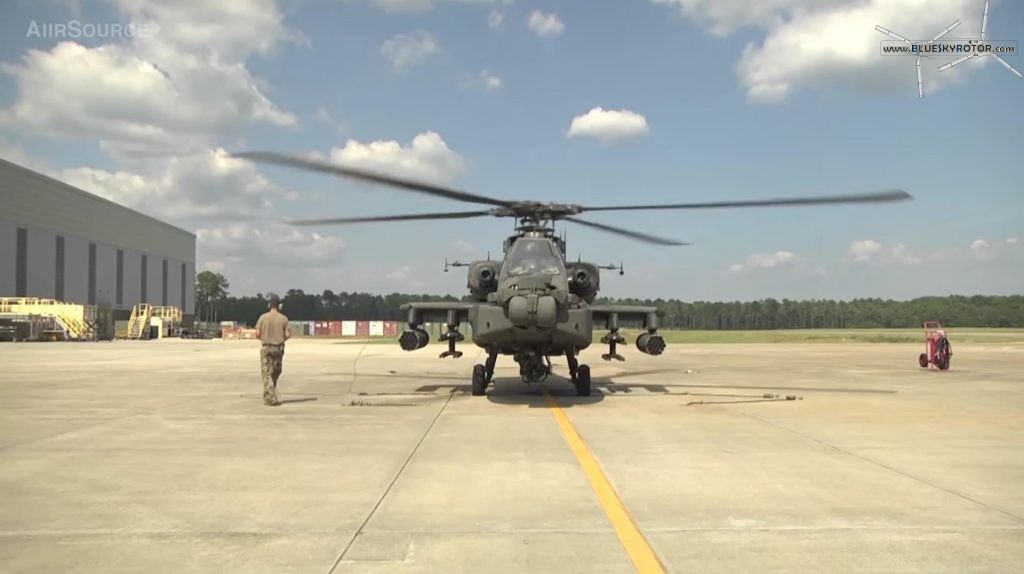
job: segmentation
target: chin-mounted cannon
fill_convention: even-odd
[[[658,313],[653,311],[646,314],[644,322],[644,332],[639,335],[636,340],[636,348],[643,353],[650,355],[659,355],[667,348],[663,337],[657,333],[658,325]],[[617,360],[625,361],[624,357],[617,353],[617,345],[626,343],[625,339],[619,332],[619,320],[618,313],[612,312],[608,314],[607,325],[609,332],[602,337],[600,342],[609,345],[609,352],[601,355],[605,361]]]

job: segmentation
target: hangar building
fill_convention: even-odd
[[[109,308],[117,320],[127,319],[136,304],[142,303],[180,308],[186,325],[191,324],[194,313],[195,256],[196,238],[194,234],[13,163],[0,159],[0,297],[32,297]]]

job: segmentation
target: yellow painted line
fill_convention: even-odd
[[[595,458],[567,415],[550,394],[545,389],[544,394],[550,404],[554,415],[565,437],[582,468],[600,504],[637,571],[643,573],[664,573],[666,570],[630,515],[627,509]]]

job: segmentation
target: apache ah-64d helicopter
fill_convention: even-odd
[[[466,339],[458,330],[461,323],[470,323],[473,343],[487,352],[486,363],[473,366],[472,395],[483,395],[493,376],[498,355],[513,355],[524,383],[543,382],[551,373],[551,356],[566,356],[572,383],[580,396],[591,395],[590,366],[578,363],[577,354],[591,345],[595,325],[602,325],[608,332],[599,340],[609,348],[603,359],[624,361],[616,346],[627,342],[619,332],[619,320],[642,322],[644,330],[634,342],[639,352],[659,356],[667,346],[658,331],[659,310],[655,307],[594,304],[600,285],[600,269],[623,269],[579,261],[566,261],[566,242],[555,234],[554,221],[567,221],[637,240],[658,245],[691,245],[686,243],[576,218],[581,213],[598,211],[688,209],[882,202],[912,199],[906,191],[896,190],[856,195],[656,205],[598,206],[498,199],[434,185],[272,152],[235,153],[235,157],[322,172],[455,200],[492,206],[487,210],[292,221],[292,225],[320,225],[423,220],[461,219],[481,216],[514,217],[516,222],[515,233],[504,240],[502,260],[486,260],[452,264],[468,267],[468,286],[473,302],[413,302],[402,306],[407,326],[399,338],[400,347],[407,351],[422,349],[430,340],[423,323],[443,322],[447,330],[439,338],[449,346],[439,357],[462,357],[455,344]]]

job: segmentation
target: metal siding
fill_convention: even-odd
[[[188,314],[194,314],[195,312],[195,266],[194,261],[190,260],[186,262],[186,269],[187,273],[186,278],[186,304],[183,313]]]
[[[88,296],[88,241],[76,236],[66,236],[65,241],[66,258],[65,301],[82,304],[86,303]]]
[[[168,306],[168,261],[166,258],[162,260],[161,281],[161,306]]]
[[[145,254],[141,254],[140,273],[140,288],[139,303],[149,303],[148,297],[149,297],[148,289],[149,263],[148,258]]]
[[[53,271],[53,262],[55,257],[56,233],[46,230],[31,227],[27,229],[27,281],[25,296],[32,297],[51,298],[55,289],[55,277]]]
[[[116,302],[116,248],[106,244],[99,244],[97,247],[97,261],[96,304],[102,306],[114,306]]]
[[[27,250],[27,230],[23,228],[16,228],[16,235],[15,275],[15,295],[21,297],[26,296],[27,290],[27,263],[28,259]]]
[[[12,223],[0,219],[0,296],[14,296],[16,289],[16,262],[17,240],[17,227]]]
[[[187,291],[186,282],[187,267],[185,263],[181,263],[179,267],[179,277],[180,285],[179,289],[180,307],[183,313],[186,313],[186,289]]]
[[[125,249],[124,254],[123,307],[129,309],[133,308],[135,304],[139,303],[141,298],[140,286],[141,280],[141,260],[140,255],[136,250]]]
[[[97,261],[97,248],[95,243],[89,243],[88,252],[88,292],[87,303],[90,305],[96,305]]]
[[[121,248],[116,250],[115,291],[115,304],[119,306],[123,305],[124,297],[124,252]]]
[[[150,255],[147,260],[147,303],[154,304],[159,304],[161,295],[161,270],[160,259]]]
[[[66,267],[65,258],[65,238],[62,236],[57,236],[56,241],[55,274],[55,283],[54,298],[61,301],[65,300],[65,291],[64,293]]]
[[[134,248],[144,252],[185,261],[193,261],[195,256],[195,235],[191,233],[22,167],[0,159],[0,205],[4,206],[4,218],[22,226],[53,230],[88,238],[98,243]]]

